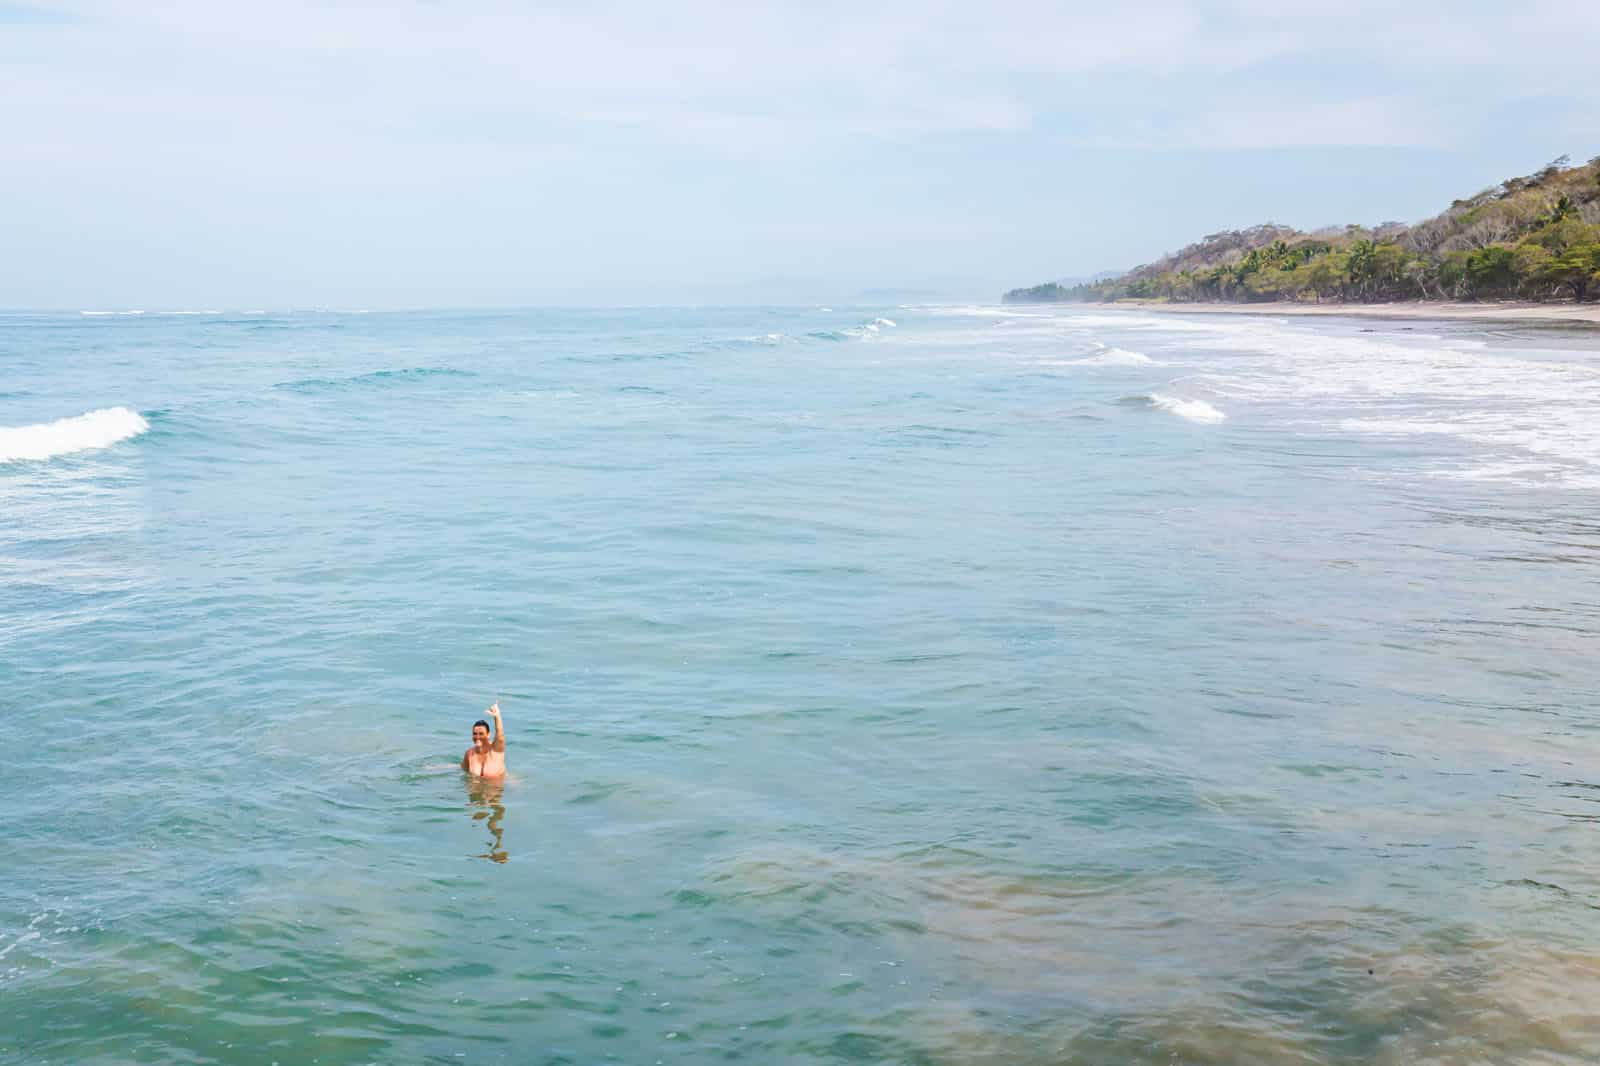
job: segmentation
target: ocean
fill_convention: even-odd
[[[1550,327],[1005,307],[6,314],[0,327],[0,1063],[821,1063],[992,1064],[1596,1062],[1600,1050],[1600,334]],[[468,781],[457,767],[474,721],[496,699],[505,713],[510,774],[502,785]]]

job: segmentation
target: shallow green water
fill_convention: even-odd
[[[28,428],[0,448],[43,447],[50,421],[121,406],[149,428],[118,440],[115,419],[50,431],[63,450],[0,469],[0,1062],[689,1062],[1125,1063],[1586,1062],[1600,1058],[1600,728],[1593,663],[1600,633],[1600,364],[1588,335],[1060,312],[776,310],[0,318],[0,425]],[[456,768],[472,721],[493,698],[505,709],[512,774],[502,787],[474,787]]]

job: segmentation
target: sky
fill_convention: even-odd
[[[1301,227],[1423,219],[1462,197],[1567,153],[1578,163],[1600,153],[1600,9],[1595,0],[1508,3],[1279,0],[1013,3],[511,3],[498,0],[277,0],[272,4],[182,0],[0,0],[0,306],[43,308],[421,307],[996,299],[1004,288],[1134,266],[1210,232],[1269,220]]]

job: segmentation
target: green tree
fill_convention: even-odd
[[[1574,215],[1569,215],[1543,227],[1530,238],[1557,255],[1572,246],[1600,242],[1600,226],[1586,224]]]
[[[1446,254],[1439,263],[1439,282],[1441,291],[1450,297],[1458,299],[1467,295],[1469,288],[1467,273],[1467,264],[1471,254],[1460,249]]]
[[[1576,302],[1584,302],[1591,287],[1600,287],[1600,243],[1571,245],[1558,255],[1552,256],[1542,267],[1542,277],[1570,290]]]
[[[1516,279],[1514,268],[1514,253],[1511,248],[1497,244],[1478,249],[1468,255],[1465,266],[1466,279],[1474,296],[1506,291],[1514,286]]]
[[[1425,257],[1413,257],[1403,265],[1402,274],[1406,282],[1416,288],[1419,298],[1424,300],[1430,298],[1429,286],[1439,284],[1440,265],[1438,261]],[[1443,298],[1442,290],[1438,295]]]
[[[1372,251],[1370,266],[1374,291],[1380,295],[1394,295],[1400,286],[1403,271],[1408,257],[1406,252],[1398,243],[1384,242],[1375,246]]]
[[[1305,287],[1313,292],[1319,302],[1324,298],[1340,293],[1344,282],[1344,265],[1332,253],[1315,259],[1305,271]]]
[[[1546,247],[1531,241],[1524,241],[1515,248],[1513,263],[1513,271],[1518,281],[1519,288],[1529,295],[1536,296],[1541,295],[1543,287],[1549,285],[1551,280],[1547,275],[1547,269],[1554,256]]]
[[[1361,239],[1354,242],[1349,249],[1346,266],[1346,275],[1351,286],[1358,295],[1366,295],[1370,290],[1374,277],[1375,247],[1372,241],[1367,239]]]

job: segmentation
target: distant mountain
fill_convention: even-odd
[[[1574,168],[1564,156],[1528,176],[1514,178],[1455,203],[1439,215],[1411,226],[1391,221],[1371,228],[1354,225],[1308,232],[1273,223],[1216,233],[1160,259],[1116,276],[1077,282],[1056,282],[1009,291],[1003,300],[1012,303],[1146,299],[1186,302],[1465,300],[1480,299],[1583,300],[1600,295],[1600,156]]]
[[[988,299],[994,288],[994,279],[963,277],[946,278],[936,277],[918,280],[910,284],[873,286],[854,293],[853,302],[864,304],[935,304],[956,301],[978,301]]]
[[[1079,287],[1088,286],[1121,277],[1127,272],[1121,271],[1103,271],[1092,275],[1063,278],[1029,288],[1012,290],[1005,294],[1004,301],[1011,303],[1024,303],[1059,302],[1072,299],[1071,292]]]

